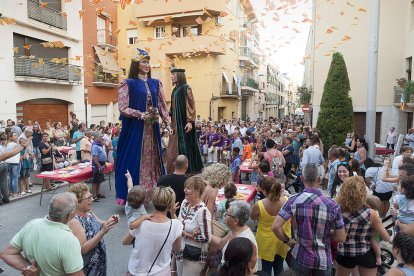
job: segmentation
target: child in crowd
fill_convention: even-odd
[[[259,164],[258,169],[257,183],[258,181],[259,183],[259,179],[264,177],[265,176],[269,176],[273,177],[274,176],[272,172],[270,171],[270,167],[267,161],[263,161]],[[257,193],[256,197],[259,201],[260,200],[265,198],[265,196],[258,185],[256,185],[256,189]]]
[[[379,244],[381,240],[379,233],[375,232],[374,232],[371,238],[370,242],[371,246],[374,251],[376,258],[376,265],[381,265],[382,262],[381,257],[381,250]],[[366,205],[367,203],[368,207],[374,210],[379,214],[379,210],[381,210],[382,206],[381,200],[376,196],[372,195],[368,195],[366,201]]]
[[[254,155],[254,159],[253,157],[249,166],[249,169],[252,169],[251,179],[251,183],[257,183],[257,179],[258,173],[259,165],[264,159],[264,154],[260,152],[260,153]]]
[[[414,176],[407,177],[403,177],[400,183],[401,184],[400,188],[401,194],[394,196],[393,203],[395,210],[398,210],[397,219],[398,223],[410,224],[414,223]],[[395,230],[396,233],[400,232],[399,228],[396,223]]]
[[[240,183],[240,177],[239,173],[241,162],[241,156],[239,155],[240,151],[241,150],[237,147],[233,148],[233,156],[231,165],[231,169],[232,179],[234,183]]]
[[[137,228],[140,224],[139,218],[147,214],[143,203],[145,199],[146,191],[145,187],[140,185],[134,187],[133,185],[132,178],[128,170],[125,175],[127,179],[128,192],[127,199],[127,203],[125,206],[125,212],[128,221],[128,225],[131,230]]]
[[[32,193],[29,186],[30,185],[29,181],[30,177],[30,170],[31,166],[29,152],[28,154],[27,149],[23,150],[21,150],[20,153],[21,166],[19,180],[19,191],[22,196],[26,194],[27,193]]]
[[[233,183],[227,183],[224,187],[224,192],[225,200],[223,200],[217,205],[217,209],[216,216],[217,220],[224,225],[224,215],[227,209],[226,206],[228,201],[233,199],[233,201],[237,193],[237,188],[235,184]]]

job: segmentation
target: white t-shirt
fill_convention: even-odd
[[[382,181],[382,176],[383,178],[384,171],[383,167],[371,167],[366,170],[365,175],[366,178],[369,177],[371,178],[371,184],[375,185],[375,192],[380,193],[385,193],[390,192],[394,190],[394,186],[393,183],[387,182]]]
[[[128,270],[131,275],[138,276],[147,276],[151,266],[167,236],[170,226],[170,221],[163,223],[157,223],[149,221],[144,221],[139,228],[130,231],[131,235],[136,238],[135,242],[135,246],[132,250],[128,266]],[[182,233],[183,227],[182,223],[176,219],[172,219],[171,231],[165,244],[153,267],[152,267],[150,275],[157,276],[170,276],[171,274],[170,266],[171,258],[171,253],[173,244]]]
[[[237,235],[237,237],[243,238],[247,238],[248,239],[255,245],[257,251],[258,248],[256,240],[254,235],[250,228],[247,228],[247,229]],[[228,241],[223,248],[222,253],[222,258],[221,263],[224,264],[225,260],[224,261],[225,252],[229,243],[229,241]],[[257,261],[256,263],[256,271],[257,269]]]
[[[396,175],[398,175],[398,169],[400,165],[401,161],[402,163],[403,156],[401,155],[396,156],[393,160],[391,174],[395,176]]]
[[[15,155],[11,157],[10,158],[5,160],[6,163],[17,164],[21,163],[20,162],[20,152]],[[6,147],[5,153],[6,152],[11,151],[17,144],[14,142],[9,142]]]

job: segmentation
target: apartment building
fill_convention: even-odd
[[[332,4],[324,0],[313,0],[313,24],[309,34],[305,60],[304,86],[313,87],[314,93],[312,101],[313,105],[313,124],[315,125],[318,117],[324,84],[326,80],[333,52],[337,51],[343,54],[347,67],[351,88],[350,95],[353,101],[354,113],[355,132],[361,135],[365,134],[365,125],[367,105],[368,69],[370,18],[370,1],[336,1]],[[401,90],[397,88],[396,80],[403,77],[411,81],[412,57],[414,53],[414,2],[406,0],[394,0],[392,1],[381,1],[379,36],[377,94],[376,105],[376,142],[384,143],[387,131],[393,125],[399,133],[406,133],[407,129],[413,127],[413,120],[414,102],[411,98],[406,109],[400,111]]]
[[[95,4],[91,4],[89,0],[83,0],[83,58],[85,70],[84,81],[84,91],[86,99],[88,118],[88,124],[93,123],[98,124],[102,119],[106,122],[114,122],[118,121],[119,115],[117,94],[119,82],[119,75],[121,71],[117,63],[117,28],[117,10],[118,4],[110,0],[102,0]]]
[[[215,0],[170,0],[158,5],[151,1],[145,1],[139,4],[127,5],[125,9],[118,8],[118,25],[121,30],[118,37],[119,65],[125,72],[129,70],[130,60],[134,55],[137,48],[145,49],[151,54],[152,73],[153,77],[161,79],[168,103],[171,98],[172,86],[170,78],[170,69],[172,65],[186,69],[187,80],[193,90],[196,104],[197,114],[204,118],[210,117],[214,120],[236,118],[246,118],[247,115],[254,116],[255,98],[259,92],[257,71],[259,67],[257,54],[255,53],[259,38],[254,26],[255,18],[250,1],[242,0],[219,1]]]
[[[0,88],[2,92],[0,96],[0,119],[20,119],[38,121],[43,125],[47,122],[60,122],[64,125],[68,124],[69,111],[73,111],[81,120],[85,120],[84,95],[82,80],[83,53],[82,22],[77,11],[82,10],[82,3],[78,1],[67,3],[63,0],[55,0],[48,3],[41,3],[35,0],[21,0],[17,1],[1,1],[0,6],[1,19],[14,19],[16,24],[0,25],[0,31],[3,41],[0,45],[1,60],[0,70],[2,77],[0,81]]]

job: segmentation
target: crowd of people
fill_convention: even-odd
[[[145,208],[146,188],[134,182],[129,172],[124,176],[129,187],[125,209],[129,230],[122,241],[124,245],[133,245],[130,259],[127,265],[129,275],[170,275],[175,272],[179,275],[282,275],[287,266],[292,275],[338,275],[349,275],[358,269],[360,275],[376,275],[381,261],[379,241],[391,241],[381,219],[390,213],[394,216],[393,252],[399,265],[389,270],[387,275],[412,275],[414,271],[414,174],[413,149],[409,146],[401,146],[401,153],[392,162],[385,160],[384,164],[378,164],[367,157],[367,145],[363,137],[351,134],[344,139],[344,145],[330,145],[325,161],[323,137],[298,115],[281,119],[260,120],[253,122],[237,120],[214,122],[197,119],[195,126],[200,148],[205,166],[201,174],[188,174],[189,161],[185,155],[180,155],[174,160],[172,173],[160,177],[150,199],[156,211],[148,214]],[[27,275],[35,275],[38,271],[42,275],[106,275],[106,250],[104,236],[121,220],[116,214],[103,221],[92,212],[92,202],[100,199],[99,185],[92,185],[92,192],[87,185],[82,183],[71,186],[69,192],[55,194],[50,204],[48,217],[31,221],[16,235],[0,255],[4,261]],[[48,152],[57,152],[59,147],[75,143],[78,161],[95,163],[98,173],[107,161],[116,162],[116,145],[121,127],[112,125],[87,128],[74,117],[67,136],[57,123],[54,130],[49,125],[42,131],[37,123],[24,125],[20,134],[12,123],[5,128],[6,137],[12,142],[3,149],[3,154],[13,148],[21,175],[38,163],[42,170],[54,169],[43,161]],[[252,205],[236,199],[237,187],[233,184],[249,180],[256,188],[258,201]],[[24,192],[31,187],[23,180],[20,190],[12,190],[14,183],[10,181],[10,193]],[[248,176],[240,172],[241,162],[247,162],[253,173]],[[169,130],[161,126],[164,148],[168,147]],[[218,193],[224,193],[225,199],[216,205]],[[247,226],[249,219],[257,222],[257,229]],[[9,178],[17,174],[9,164]],[[296,190],[284,189],[293,182]],[[98,143],[101,151],[91,148]],[[2,191],[3,201],[9,196]],[[18,161],[29,159],[28,165]],[[43,243],[41,255],[37,247]],[[55,233],[50,236],[36,233]],[[107,158],[111,150],[113,160]],[[65,253],[58,250],[62,247],[66,248]],[[42,137],[38,144],[35,137]],[[226,230],[219,232],[220,226]]]

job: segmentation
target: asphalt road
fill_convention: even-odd
[[[107,249],[107,275],[120,276],[126,274],[127,267],[132,247],[122,245],[121,241],[128,229],[123,207],[115,204],[114,178],[112,174],[112,190],[109,190],[109,186],[107,181],[101,184],[101,192],[107,196],[107,198],[93,204],[93,211],[100,219],[107,219],[113,214],[118,214],[121,218],[120,222],[104,237]],[[40,195],[36,195],[29,197],[7,204],[0,206],[0,222],[2,225],[0,228],[0,247],[4,248],[15,234],[30,220],[36,218],[40,218],[46,216],[48,212],[48,204],[53,195],[50,193],[44,194],[42,206],[39,206]],[[0,260],[0,266],[6,270],[1,275],[8,276],[21,275],[19,271],[15,270]],[[67,187],[62,187],[57,192],[67,191]]]

